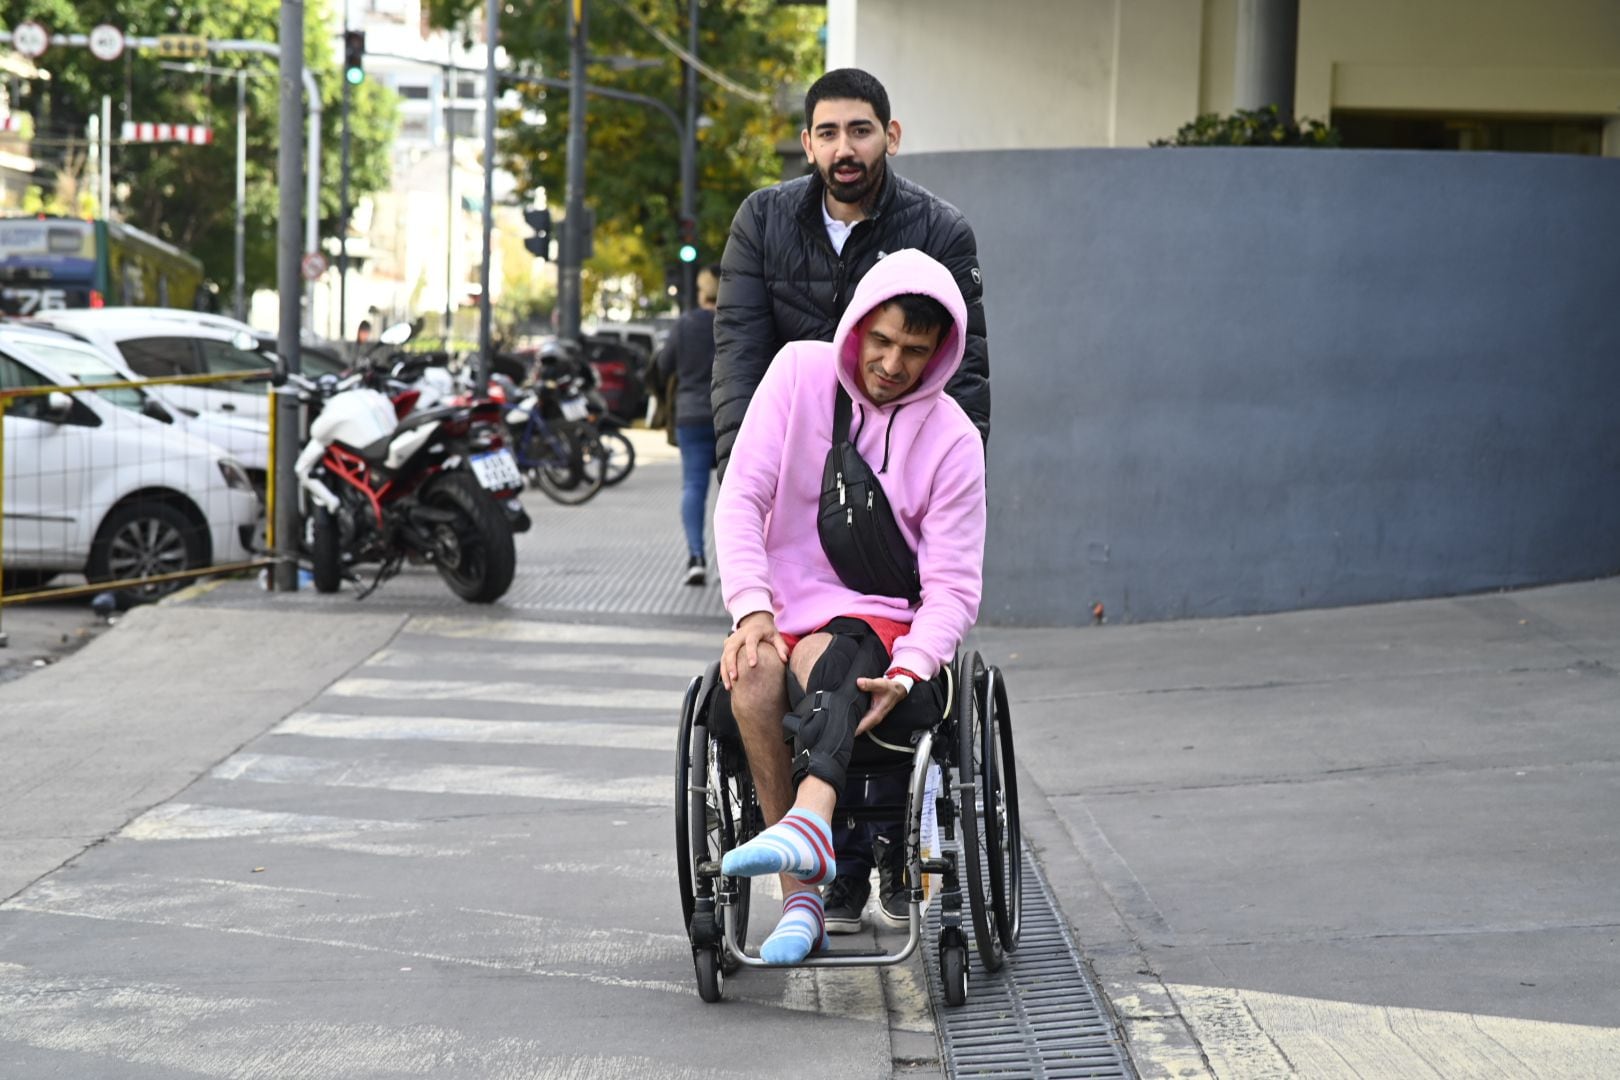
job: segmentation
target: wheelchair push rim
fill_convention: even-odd
[[[990,853],[992,901],[997,932],[1004,952],[1012,952],[1016,949],[1021,930],[1022,898],[1022,838],[1010,713],[1005,686],[999,668],[989,667],[987,674],[987,702],[989,706],[989,723],[985,725],[983,753],[986,759],[994,759],[995,773],[999,780],[993,806],[987,806],[987,849]]]

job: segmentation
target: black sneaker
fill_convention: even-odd
[[[824,914],[824,928],[830,934],[852,934],[860,931],[864,924],[863,914],[870,894],[870,878],[867,874],[862,876],[851,875],[835,877],[823,890]]]
[[[684,580],[685,584],[691,586],[703,586],[706,582],[706,564],[703,556],[691,556],[688,565]]]
[[[878,914],[888,926],[903,928],[909,926],[911,908],[908,888],[905,881],[906,877],[903,854],[903,844],[890,844],[878,860],[879,886]]]

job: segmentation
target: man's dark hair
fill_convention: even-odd
[[[953,318],[946,307],[934,297],[923,294],[906,293],[890,297],[882,306],[899,305],[903,316],[905,330],[910,333],[922,334],[937,329],[943,328],[937,339],[943,341],[945,334],[954,324]]]
[[[890,104],[885,88],[876,78],[864,70],[853,68],[842,68],[828,72],[814,82],[806,93],[804,108],[804,128],[811,129],[816,104],[823,100],[858,100],[871,105],[881,127],[886,128],[890,121]]]

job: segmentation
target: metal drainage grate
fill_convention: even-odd
[[[1023,856],[1023,912],[1020,942],[999,973],[984,973],[972,945],[972,927],[964,909],[964,927],[970,943],[967,1004],[957,1008],[945,1007],[939,980],[937,950],[938,904],[930,906],[926,965],[944,1052],[947,1075],[954,1078],[982,1077],[1104,1080],[1132,1080],[1136,1075],[1122,1051],[1122,1040],[1102,1006],[1092,980],[1082,963],[1033,856]]]

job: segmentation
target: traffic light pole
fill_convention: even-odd
[[[475,395],[487,394],[492,367],[492,307],[490,291],[490,270],[493,223],[493,182],[495,151],[495,89],[500,0],[486,0],[486,78],[484,94],[484,178],[482,212],[482,234],[484,258],[480,260],[480,298],[479,357]]]
[[[559,337],[578,341],[581,335],[582,279],[586,136],[586,58],[587,24],[584,0],[570,0],[568,26],[571,49],[571,66],[566,184],[566,206],[559,265]]]
[[[351,126],[350,122],[352,90],[351,81],[345,76],[342,88],[341,121],[340,182],[339,245],[339,305],[338,340],[349,341],[347,315],[347,284],[349,268],[347,245],[350,228],[350,212],[349,187],[351,163]]]
[[[683,61],[684,74],[685,116],[684,130],[680,134],[680,212],[683,222],[695,222],[696,166],[696,140],[698,105],[697,69],[690,61]],[[680,265],[679,306],[684,313],[696,306],[695,282],[696,278],[696,262],[683,260]],[[689,0],[688,37],[688,53],[695,58],[699,48],[699,0]]]

